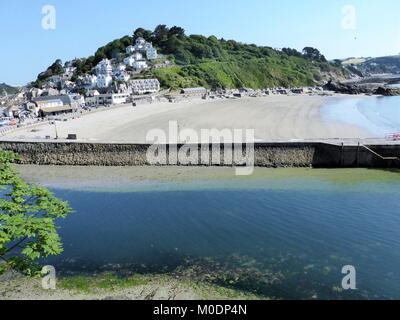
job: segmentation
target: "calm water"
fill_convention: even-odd
[[[400,97],[396,96],[397,97],[380,97],[354,98],[346,100],[342,100],[336,103],[330,104],[322,108],[322,115],[328,120],[334,120],[358,126],[368,131],[371,138],[382,138],[390,134],[396,133],[400,132]]]
[[[65,272],[80,271],[89,272],[109,270],[149,273],[164,272],[251,291],[271,297],[296,299],[319,298],[400,298],[400,173],[381,172],[383,177],[389,175],[390,179],[379,179],[372,181],[357,181],[347,174],[338,181],[326,180],[323,175],[310,178],[302,174],[296,177],[267,181],[246,181],[238,185],[230,180],[197,184],[191,182],[176,184],[172,182],[165,184],[172,187],[157,191],[127,190],[122,191],[104,191],[64,190],[53,188],[57,195],[69,201],[76,212],[66,220],[59,223],[66,251],[60,256],[49,261]],[[358,291],[341,292],[341,268],[346,265],[354,265],[357,270],[357,281]]]

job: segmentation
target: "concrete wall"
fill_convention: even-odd
[[[147,154],[151,145],[139,144],[119,144],[97,143],[63,142],[0,142],[0,149],[16,152],[20,157],[19,163],[24,164],[51,165],[78,165],[83,166],[87,165],[102,166],[132,166],[162,164],[177,164],[173,160],[178,159],[178,165],[218,165],[242,165],[249,162],[246,156],[246,146],[236,145],[236,149],[217,145],[211,145],[193,146],[194,150],[209,150],[208,157],[197,157],[195,153],[187,150],[181,154],[191,155],[188,162],[183,162],[174,148],[169,146],[159,146],[159,153],[150,152],[153,160],[149,164]],[[362,147],[354,146],[341,146],[319,143],[256,143],[254,151],[255,166],[268,167],[304,167],[327,168],[354,167],[381,168],[400,168],[400,160],[384,160]],[[381,145],[369,147],[380,155],[400,158],[400,145]],[[162,159],[167,158],[165,163],[157,163],[156,159]],[[222,161],[213,162],[217,156],[220,155]],[[161,155],[165,149],[165,158]],[[225,153],[231,156],[225,159]]]

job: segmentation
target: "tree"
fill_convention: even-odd
[[[173,36],[174,35],[178,37],[184,37],[185,35],[185,30],[182,28],[181,27],[173,26],[169,31],[169,36]]]
[[[10,164],[18,158],[13,152],[0,151],[0,192],[1,196],[0,201],[0,259],[2,262],[0,265],[0,271],[9,268],[15,268],[29,274],[33,274],[33,267],[37,259],[59,254],[63,251],[61,241],[55,223],[55,219],[67,217],[71,212],[69,204],[58,199],[51,192],[45,188],[39,187],[26,183],[17,173]]]
[[[47,70],[43,72],[38,75],[37,80],[42,81],[46,80],[50,77],[54,75],[60,75],[64,73],[64,70],[62,62],[60,59],[57,59],[51,66],[47,68]]]
[[[147,30],[143,28],[139,28],[134,31],[133,38],[134,41],[138,38],[140,37],[146,40],[147,41],[151,41],[152,33],[150,30]]]
[[[166,53],[171,54],[176,52],[179,45],[179,43],[178,39],[176,35],[174,35],[169,37],[165,44],[165,49]]]
[[[320,61],[325,62],[327,61],[324,55],[322,55],[318,49],[311,47],[305,47],[303,50],[303,56],[313,61]]]
[[[301,53],[295,49],[289,48],[284,48],[283,47],[282,52],[288,55],[289,56],[301,57],[302,55],[302,53]]]
[[[158,25],[155,29],[153,34],[156,44],[162,45],[164,41],[168,40],[169,30],[166,25]]]

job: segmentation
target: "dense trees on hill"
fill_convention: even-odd
[[[303,56],[313,61],[318,61],[325,62],[327,61],[324,55],[321,54],[319,50],[311,47],[305,47],[303,50]]]
[[[62,62],[60,59],[58,59],[49,67],[48,67],[46,71],[39,74],[38,76],[38,80],[41,81],[46,79],[50,77],[55,75],[59,75],[63,74],[64,70]]]
[[[294,49],[285,48],[280,51],[267,47],[257,46],[253,44],[245,44],[232,40],[218,39],[214,36],[207,37],[200,35],[186,35],[183,28],[176,26],[169,28],[165,25],[159,25],[152,31],[141,28],[136,29],[131,36],[127,36],[113,41],[98,49],[94,55],[84,59],[77,60],[74,65],[78,68],[75,77],[90,72],[96,64],[104,58],[122,60],[125,55],[125,49],[139,37],[153,43],[160,53],[166,56],[178,66],[164,70],[155,70],[147,73],[148,76],[156,76],[160,77],[164,86],[177,87],[182,84],[203,85],[210,87],[242,86],[295,85],[310,85],[321,78],[321,71],[343,73],[343,69],[333,64],[328,63],[323,55],[315,48],[307,47],[301,52]],[[250,74],[251,69],[257,76]],[[259,70],[264,70],[261,75]]]
[[[64,73],[64,68],[61,60],[59,59],[58,59],[49,67],[48,67],[46,71],[42,72],[38,75],[37,79],[33,84],[33,86],[37,87],[41,87],[42,83],[49,78],[55,75],[60,75]]]

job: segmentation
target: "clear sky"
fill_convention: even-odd
[[[21,85],[34,80],[39,72],[44,70],[56,59],[69,60],[75,57],[84,57],[94,53],[97,48],[116,38],[132,33],[138,27],[153,29],[157,24],[177,25],[182,27],[190,34],[215,35],[219,37],[274,47],[292,47],[300,50],[306,46],[314,46],[321,50],[329,59],[359,56],[378,56],[398,54],[400,50],[400,0],[394,0],[203,0],[199,1],[191,0],[109,0],[16,0],[10,1],[2,0],[0,12],[1,44],[0,49],[0,81],[15,85]],[[46,30],[42,28],[42,9],[43,5],[53,5],[56,10],[56,30]],[[353,11],[343,12],[345,5],[352,5],[355,9],[355,21]]]

